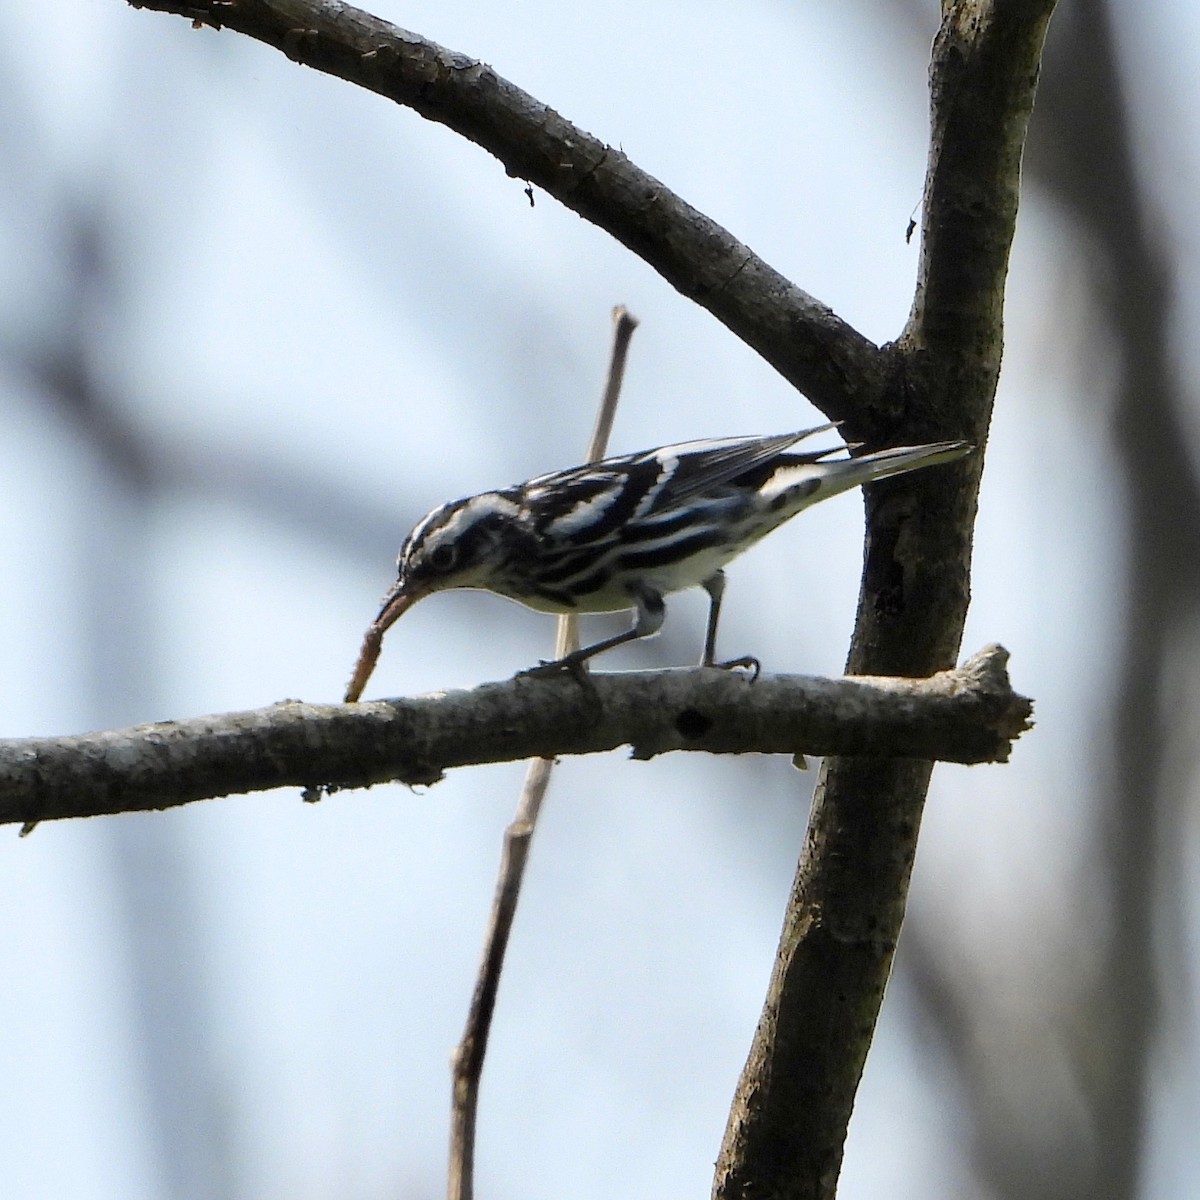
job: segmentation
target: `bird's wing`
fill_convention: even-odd
[[[828,424],[807,430],[778,436],[693,441],[605,460],[535,478],[520,487],[522,503],[532,512],[537,533],[561,545],[561,553],[573,552],[584,544],[594,546],[619,542],[628,523],[681,511],[691,499],[772,459],[799,440],[835,427]],[[842,447],[833,447],[802,457],[816,461]]]
[[[837,423],[827,423],[810,429],[784,435],[689,442],[661,448],[638,457],[648,462],[655,460],[660,464],[662,482],[641,516],[682,505],[712,488],[772,460],[797,442],[813,435],[835,429]],[[843,447],[837,446],[804,457],[816,461]]]

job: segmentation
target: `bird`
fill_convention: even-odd
[[[482,589],[548,614],[634,611],[631,628],[530,669],[529,675],[579,668],[593,657],[622,644],[657,634],[665,621],[665,596],[698,585],[709,594],[709,612],[700,666],[759,670],[752,657],[716,661],[716,633],[725,587],[724,567],[770,532],[815,503],[865,483],[959,459],[975,448],[966,441],[942,441],[832,458],[833,454],[862,448],[840,444],[821,450],[793,450],[800,441],[838,428],[834,422],[787,434],[695,440],[597,461],[443,504],[418,521],[399,552],[396,576],[368,633],[345,699],[357,701],[378,656],[384,632],[423,597],[447,589]]]

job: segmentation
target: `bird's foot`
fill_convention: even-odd
[[[720,662],[709,662],[702,665],[724,670],[744,669],[749,672],[749,682],[754,684],[761,672],[761,665],[758,659],[752,656],[743,656],[741,657]]]

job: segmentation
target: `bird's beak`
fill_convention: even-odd
[[[401,579],[389,591],[385,597],[379,613],[365,634],[361,651],[344,698],[347,703],[357,701],[370,677],[380,653],[383,635],[405,612],[428,593],[429,588],[406,586]]]
[[[405,587],[402,581],[398,581],[389,591],[385,597],[379,613],[375,619],[372,628],[377,629],[380,636],[420,599],[426,594],[427,589],[417,588],[411,586]]]

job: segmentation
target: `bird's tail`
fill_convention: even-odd
[[[821,470],[821,498],[864,484],[926,467],[955,461],[973,450],[973,445],[963,441],[947,441],[916,446],[890,448],[854,458],[822,462],[818,465]]]

